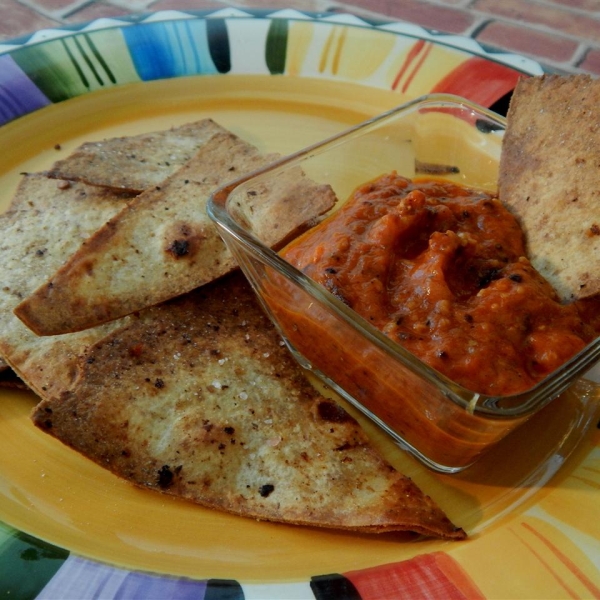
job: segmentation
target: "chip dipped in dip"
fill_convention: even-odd
[[[583,318],[578,304],[562,305],[552,288],[526,259],[524,235],[517,221],[495,196],[441,180],[410,180],[392,173],[360,186],[339,211],[296,240],[282,252],[285,259],[322,285],[369,322],[429,365],[455,382],[475,392],[491,395],[509,395],[527,390],[586,346],[599,333]]]

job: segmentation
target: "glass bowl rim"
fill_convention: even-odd
[[[427,364],[377,329],[327,290],[282,258],[277,251],[269,248],[232,218],[226,208],[227,200],[234,190],[250,181],[289,166],[301,165],[303,160],[314,157],[361,135],[398,116],[426,108],[437,108],[469,110],[480,117],[488,120],[493,126],[483,135],[492,131],[503,132],[506,127],[506,118],[465,98],[452,94],[437,93],[424,95],[399,105],[325,139],[278,159],[263,167],[245,174],[213,191],[208,199],[207,212],[225,241],[230,237],[265,264],[269,266],[340,317],[362,336],[438,389],[443,395],[470,413],[484,418],[505,419],[519,419],[533,414],[557,397],[600,358],[600,337],[594,340],[555,371],[527,390],[511,395],[490,395],[478,393],[456,383]],[[509,406],[498,406],[502,402]]]

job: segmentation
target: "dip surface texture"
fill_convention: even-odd
[[[281,253],[287,260],[323,286],[374,326],[450,379],[475,392],[493,395],[505,395],[525,391],[580,350],[597,335],[592,326],[586,324],[576,304],[562,305],[552,288],[530,264],[526,256],[524,236],[517,221],[495,196],[441,180],[409,180],[392,173],[358,187],[345,205],[325,221],[296,240]]]

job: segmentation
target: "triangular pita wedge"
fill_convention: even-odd
[[[3,266],[3,281],[0,290],[0,354],[36,393],[57,393],[70,385],[75,363],[81,351],[120,324],[113,323],[72,335],[40,338],[32,333],[13,313],[14,307],[46,279],[48,272],[57,269],[68,256],[73,253],[83,240],[120,210],[129,199],[129,195],[79,183],[58,182],[40,174],[29,174],[22,179],[9,209],[0,216],[0,261]]]
[[[41,335],[51,335],[80,330],[115,319],[189,291],[231,271],[236,265],[206,212],[206,203],[211,192],[225,183],[272,161],[274,157],[261,154],[257,149],[230,133],[217,133],[206,142],[191,160],[161,185],[143,192],[128,204],[121,212],[89,238],[73,256],[48,281],[17,307],[16,313],[32,330]],[[300,170],[283,175],[267,187],[275,201],[270,221],[258,210],[266,244],[274,246],[330,208],[336,200],[330,186],[313,184]]]
[[[585,75],[561,76],[545,75],[520,80],[512,97],[507,118],[507,128],[503,142],[500,167],[499,197],[516,214],[525,232],[529,256],[533,265],[555,288],[562,300],[567,301],[594,296],[600,291],[600,81]]]
[[[319,394],[305,376],[260,308],[246,280],[238,272],[187,295],[142,312],[140,318],[95,344],[81,361],[79,378],[70,392],[42,401],[32,417],[38,426],[117,475],[139,485],[193,501],[205,506],[256,519],[369,532],[406,530],[453,539],[464,538],[464,531],[455,527],[434,502],[381,458],[358,425],[339,405]]]
[[[158,185],[182,166],[216,133],[222,133],[227,131],[209,118],[201,121],[186,124],[166,130],[125,137],[112,138],[83,144],[67,157],[56,162],[48,172],[49,177],[85,182],[89,184],[126,190],[139,193],[148,188]]]

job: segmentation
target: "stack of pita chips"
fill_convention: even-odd
[[[274,521],[368,532],[409,531],[451,539],[464,539],[465,532],[452,524],[438,506],[380,456],[358,425],[341,406],[317,393],[290,355],[255,298],[205,214],[206,197],[216,187],[272,160],[210,120],[164,132],[85,145],[47,173],[25,175],[9,210],[0,217],[0,255],[6,267],[6,281],[0,292],[0,355],[41,399],[32,416],[36,425],[90,459],[135,484],[243,516]],[[331,190],[295,173],[290,180],[275,182],[272,192],[282,203],[282,211],[263,221],[273,247],[330,208],[335,199]]]

